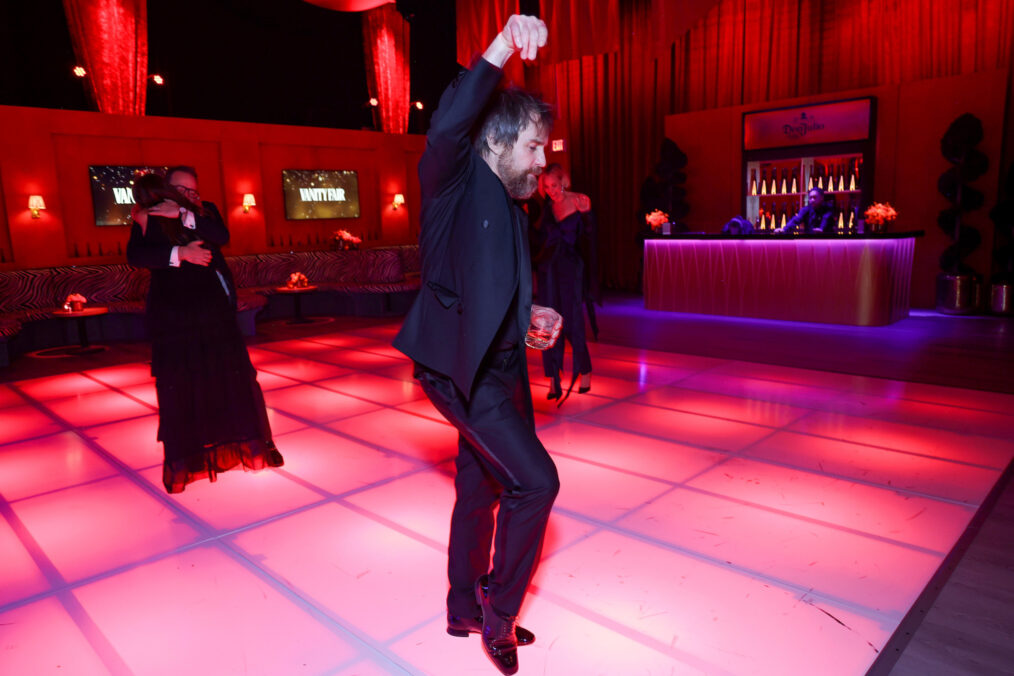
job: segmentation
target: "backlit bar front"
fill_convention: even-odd
[[[887,325],[908,316],[914,243],[921,231],[880,236],[839,238],[773,237],[729,237],[710,235],[687,235],[645,240],[644,293],[646,309],[705,314],[868,326]]]

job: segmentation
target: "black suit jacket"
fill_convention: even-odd
[[[518,322],[515,335],[523,337],[528,327],[531,304],[531,275],[527,239],[527,221],[523,211],[515,205],[497,176],[471,146],[471,130],[502,76],[502,71],[480,58],[471,69],[462,73],[445,91],[433,116],[419,170],[422,201],[420,241],[422,288],[393,343],[395,347],[423,366],[450,377],[465,398],[469,398],[476,375],[511,307],[517,292],[516,312],[508,321]]]
[[[785,232],[793,232],[799,225],[803,225],[805,233],[835,234],[834,210],[831,206],[826,204],[819,208],[809,205],[805,206],[790,219],[785,228]]]
[[[229,288],[228,299],[234,310],[236,303],[235,285],[220,248],[229,242],[229,233],[217,208],[210,202],[202,202],[203,214],[195,214],[195,230],[182,228],[184,243],[200,238],[212,254],[212,260],[207,267],[184,262],[175,268],[169,266],[172,247],[177,245],[166,234],[164,225],[168,219],[156,216],[150,216],[144,233],[137,223],[133,223],[127,247],[127,260],[130,265],[151,269],[151,278],[148,295],[147,312],[149,316],[167,310],[176,310],[164,315],[169,321],[193,305],[194,295],[217,294],[222,287],[217,273],[221,274]]]

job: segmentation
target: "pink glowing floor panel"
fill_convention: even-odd
[[[251,349],[285,467],[255,472],[231,471],[172,496],[163,493],[153,382],[143,362],[0,385],[0,666],[2,674],[320,674],[374,676],[390,674],[494,674],[476,639],[445,634],[446,552],[458,433],[439,416],[411,378],[411,364],[390,347],[396,322],[259,345]],[[538,354],[528,354],[539,435],[556,461],[562,484],[521,621],[538,634],[537,643],[520,651],[521,674],[812,674],[854,676],[868,669],[963,533],[1013,457],[1014,396],[594,344],[592,392],[549,401]]]

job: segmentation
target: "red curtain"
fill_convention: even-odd
[[[392,1],[390,0],[305,0],[307,3],[333,10],[348,12],[357,12],[369,10]]]
[[[146,9],[146,0],[64,0],[64,7],[75,53],[80,63],[87,70],[87,83],[100,112],[143,116],[145,111],[148,51]]]
[[[569,139],[568,151],[574,190],[589,194],[599,218],[600,277],[605,285],[616,288],[633,288],[637,286],[640,255],[636,218],[641,183],[653,165],[661,137],[662,121],[669,99],[662,82],[666,77],[650,44],[655,31],[655,16],[651,0],[622,0],[616,30],[619,49],[608,53],[586,56],[554,64],[536,64],[533,88],[549,96],[555,92],[559,128]]]
[[[370,95],[379,99],[379,112],[382,131],[392,133],[406,133],[409,112],[410,78],[409,51],[410,41],[409,25],[397,10],[393,2],[363,12],[363,25],[368,87]]]
[[[489,45],[492,40],[501,30],[511,15],[519,13],[519,0],[492,0],[480,2],[476,0],[456,0],[457,48],[457,59],[459,64],[469,66],[473,59],[481,55]],[[520,59],[513,57],[505,65],[505,79],[521,86],[525,83],[525,68]]]
[[[674,97],[673,112],[725,106],[963,74],[1006,67],[1010,59],[1010,46],[1014,31],[1014,2],[1010,0],[937,0],[931,4],[917,0],[885,2],[878,0],[722,0],[691,30],[675,39],[675,59],[682,67],[673,83]]]
[[[656,162],[665,114],[716,108],[1013,67],[1014,0],[891,0],[690,0],[681,3],[646,0],[600,0],[585,9],[592,14],[609,10],[610,2],[618,3],[618,48],[604,53],[576,56],[558,63],[538,62],[528,73],[529,86],[556,100],[560,117],[559,128],[566,131],[574,189],[590,194],[600,218],[601,275],[606,285],[631,289],[638,285],[640,256],[636,218],[640,186]],[[661,38],[667,30],[678,30],[680,19],[672,8],[676,6],[704,13],[690,29]],[[545,14],[565,6],[581,10],[568,0],[542,0]],[[737,171],[740,157],[729,157],[730,171]],[[550,26],[551,38],[561,28]]]
[[[540,4],[540,16],[546,22],[549,34],[545,53],[538,56],[539,63],[552,63],[619,50],[619,0],[542,0]]]

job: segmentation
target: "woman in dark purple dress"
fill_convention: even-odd
[[[556,309],[563,317],[563,327],[561,337],[552,348],[543,352],[544,374],[551,379],[548,398],[553,399],[563,396],[560,379],[564,358],[564,338],[570,342],[573,354],[573,379],[581,378],[579,393],[590,391],[592,366],[586,338],[584,309],[587,301],[597,299],[597,276],[594,269],[595,236],[595,221],[590,199],[585,195],[567,190],[564,172],[559,164],[550,164],[542,174],[542,189],[547,196],[538,229],[538,250],[535,255],[538,304]]]

